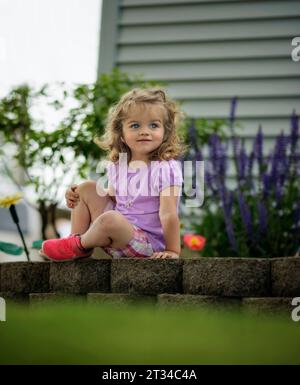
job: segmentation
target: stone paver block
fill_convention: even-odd
[[[1,265],[1,291],[4,292],[24,293],[41,292],[45,292],[49,291],[49,272],[50,262],[9,262]]]
[[[123,305],[151,305],[156,303],[156,296],[151,296],[134,294],[122,293],[88,293],[87,297],[88,303],[96,304],[100,304]]]
[[[56,304],[75,303],[85,303],[86,301],[86,296],[84,295],[79,294],[61,293],[33,293],[29,294],[29,301],[30,305]]]
[[[242,303],[242,307],[244,311],[250,312],[254,314],[278,314],[287,315],[290,319],[292,311],[295,307],[292,304],[292,298],[282,297],[263,297],[261,298],[243,298]]]
[[[202,307],[214,309],[223,309],[238,310],[241,304],[241,300],[238,298],[229,297],[207,296],[203,295],[183,294],[161,294],[157,296],[157,304],[160,306],[185,307],[192,308],[197,308]]]
[[[56,292],[78,293],[99,292],[110,292],[110,268],[111,260],[97,260],[89,258],[74,261],[57,263],[51,263],[50,270],[50,290]]]
[[[183,293],[219,296],[252,297],[266,296],[270,295],[270,265],[269,260],[264,259],[240,258],[200,258],[196,259],[189,259],[185,260],[183,268]]]
[[[182,292],[182,267],[183,261],[179,259],[177,260],[169,260],[147,259],[123,258],[112,260],[111,273],[111,291],[117,293],[129,293],[153,295],[163,293],[175,293]]]
[[[272,290],[272,296],[279,297],[300,297],[300,257],[287,257],[283,258],[274,258],[271,262]]]

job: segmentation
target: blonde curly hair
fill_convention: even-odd
[[[108,114],[106,123],[105,132],[101,137],[95,139],[95,143],[101,148],[109,152],[108,159],[113,162],[119,161],[119,153],[127,153],[128,163],[131,159],[131,149],[121,140],[122,130],[122,123],[127,117],[130,109],[138,105],[145,105],[150,104],[163,106],[165,110],[164,123],[164,135],[163,140],[160,146],[149,154],[149,160],[166,160],[178,158],[186,152],[187,147],[178,135],[176,131],[180,122],[185,116],[176,103],[167,97],[166,92],[160,88],[149,88],[145,89],[139,88],[135,88],[124,94],[120,99],[119,102],[110,108]]]

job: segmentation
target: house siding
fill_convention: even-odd
[[[251,1],[151,0],[103,0],[103,2],[114,2],[117,6],[116,40],[110,41],[115,53],[114,60],[111,64],[130,74],[142,73],[146,79],[165,81],[169,84],[165,87],[172,98],[182,102],[182,108],[191,116],[211,119],[228,118],[231,97],[238,96],[237,117],[242,127],[238,131],[239,136],[245,138],[246,147],[248,147],[260,124],[266,136],[266,152],[274,145],[274,138],[281,130],[289,130],[289,119],[293,109],[300,112],[300,62],[293,62],[291,58],[291,42],[293,37],[300,36],[300,1]],[[101,59],[98,64],[101,73]]]

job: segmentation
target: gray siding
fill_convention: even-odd
[[[260,123],[267,136],[267,149],[271,146],[275,135],[289,128],[289,116],[294,108],[300,114],[300,62],[291,61],[291,41],[293,37],[300,36],[300,1],[249,1],[155,0],[122,0],[118,2],[110,0],[103,1],[117,4],[116,18],[117,22],[117,30],[116,39],[109,42],[114,52],[114,65],[129,73],[143,73],[146,79],[168,81],[167,89],[171,96],[183,102],[183,108],[190,116],[211,118],[228,118],[231,97],[237,96],[239,100],[237,108],[237,118],[244,128],[237,132],[248,141],[256,132]],[[100,49],[100,73],[102,59],[106,55]]]

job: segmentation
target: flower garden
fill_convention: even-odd
[[[205,161],[205,194],[203,206],[196,210],[190,210],[186,215],[182,209],[182,224],[181,228],[183,255],[211,257],[252,257],[271,258],[297,255],[300,243],[300,187],[299,182],[300,162],[299,118],[295,111],[291,112],[290,128],[278,135],[270,152],[265,152],[263,127],[259,127],[250,149],[246,147],[243,138],[236,133],[237,122],[236,113],[238,100],[233,97],[229,112],[228,120],[218,120],[210,122],[203,118],[193,119],[187,117],[178,130],[189,149],[181,161],[190,160],[195,165],[197,161]],[[104,155],[94,141],[94,137],[103,133],[108,108],[127,90],[135,86],[150,86],[159,84],[154,82],[146,82],[140,77],[131,77],[115,68],[111,74],[102,75],[95,84],[83,84],[70,88],[63,84],[56,85],[55,92],[49,84],[36,91],[25,85],[16,88],[0,101],[1,163],[0,172],[14,184],[16,193],[23,192],[24,200],[39,213],[41,225],[40,240],[50,237],[48,232],[51,226],[50,235],[59,236],[56,219],[66,189],[79,175],[82,179],[97,175],[95,171],[98,162]],[[47,127],[46,122],[34,118],[31,108],[46,105],[49,109],[61,114],[54,128]],[[17,165],[24,174],[22,183],[17,179],[12,164]],[[17,227],[17,214],[13,204],[10,210]],[[0,200],[0,206],[9,208],[4,196]],[[196,182],[195,168],[193,166],[192,187]],[[18,228],[22,241],[19,246],[26,250],[20,229]],[[181,207],[185,205],[186,196],[183,192]],[[10,245],[2,244],[2,249],[9,250]],[[233,173],[229,184],[229,171]],[[234,166],[232,171],[229,166],[230,161]]]
[[[187,117],[178,130],[189,150],[181,161],[204,161],[205,198],[202,206],[185,210],[185,203],[191,196],[184,193],[181,199],[181,224],[182,258],[175,261],[148,261],[93,259],[62,264],[32,261],[32,251],[39,248],[43,239],[60,235],[57,225],[57,217],[69,218],[69,213],[62,205],[65,189],[80,178],[98,178],[96,171],[97,163],[104,155],[94,141],[95,136],[103,134],[108,109],[128,88],[158,84],[130,77],[116,69],[110,74],[102,75],[95,84],[82,84],[69,88],[60,83],[54,91],[48,84],[36,91],[26,85],[15,88],[0,101],[1,175],[14,186],[13,192],[0,197],[0,208],[8,211],[19,241],[15,243],[0,238],[0,255],[10,255],[14,262],[0,264],[0,296],[7,300],[9,322],[0,325],[0,337],[6,352],[0,354],[0,363],[169,363],[299,363],[299,327],[290,317],[298,304],[291,301],[300,295],[300,183],[300,156],[299,119],[296,111],[291,111],[290,126],[275,139],[272,150],[266,153],[263,127],[259,127],[251,147],[247,146],[238,132],[237,99],[232,99],[228,120],[209,121]],[[19,206],[22,202],[35,210],[40,218],[39,239],[28,245],[20,223]],[[53,127],[48,127],[44,121],[33,116],[33,109],[42,103],[61,116]],[[197,189],[196,174],[190,176],[192,189]],[[91,330],[92,341],[82,330]],[[17,177],[16,168],[22,171],[22,177]],[[48,341],[45,348],[45,329]],[[131,321],[135,316],[135,327]]]

